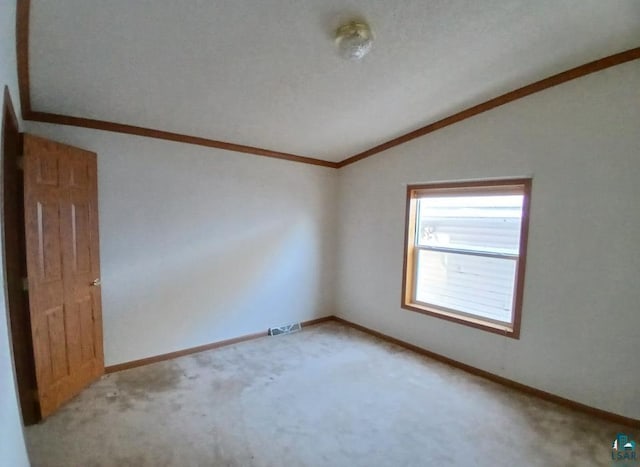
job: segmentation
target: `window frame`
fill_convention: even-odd
[[[458,323],[519,340],[525,278],[532,179],[528,178],[506,179],[434,183],[407,185],[402,291],[401,308]],[[420,302],[414,299],[417,270],[416,254],[423,248],[417,246],[416,241],[417,206],[418,200],[425,192],[459,195],[463,194],[473,196],[474,193],[491,194],[500,194],[515,193],[523,195],[519,255],[515,258],[516,264],[512,319],[510,325],[459,311]],[[485,255],[499,257],[504,255]],[[456,253],[455,249],[451,249],[451,253]]]

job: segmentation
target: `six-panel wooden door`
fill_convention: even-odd
[[[24,179],[27,264],[30,311],[39,402],[42,416],[48,415],[104,373],[97,208],[97,154],[31,135],[24,134]]]

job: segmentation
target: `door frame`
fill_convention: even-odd
[[[9,336],[11,344],[23,423],[27,425],[37,423],[41,418],[37,395],[37,388],[30,321],[28,295],[23,286],[23,278],[27,277],[24,211],[24,200],[23,177],[19,160],[22,153],[22,136],[8,87],[4,86],[1,159],[2,163],[2,207],[1,205],[3,228],[1,234],[4,261],[2,265],[5,277],[6,302],[10,329]]]

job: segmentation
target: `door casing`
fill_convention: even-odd
[[[5,85],[4,92],[2,126],[2,179],[3,201],[2,211],[3,223],[3,250],[5,261],[3,266],[6,280],[6,291],[11,341],[18,392],[24,425],[36,424],[41,418],[36,395],[37,391],[29,312],[28,295],[24,289],[24,280],[27,276],[24,222],[24,208],[23,175],[19,166],[22,153],[22,137],[8,88]]]

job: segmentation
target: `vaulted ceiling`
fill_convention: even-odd
[[[333,161],[340,160],[470,106],[567,69],[640,45],[640,0],[324,0],[108,0],[31,0],[29,48],[31,105],[34,110],[109,121],[220,140]],[[373,51],[362,62],[348,62],[338,56],[332,39],[336,26],[355,17],[368,20],[376,37]]]

